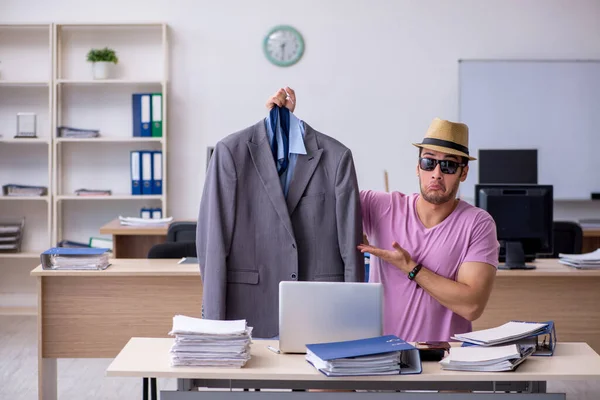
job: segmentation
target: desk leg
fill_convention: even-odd
[[[44,358],[43,339],[43,333],[42,329],[43,325],[43,303],[42,298],[43,294],[42,289],[43,288],[42,281],[43,277],[37,277],[37,293],[38,297],[37,312],[38,349],[38,398],[41,400],[57,400],[57,360],[54,358]]]
[[[53,358],[41,358],[39,362],[40,362],[38,369],[38,398],[41,400],[57,400],[57,359]]]

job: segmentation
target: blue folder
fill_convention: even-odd
[[[422,372],[422,366],[418,349],[405,341],[393,335],[384,336],[348,341],[313,344],[307,344],[306,348],[311,352],[322,360],[327,361],[337,359],[366,356],[400,351],[402,360],[400,374],[418,374]]]

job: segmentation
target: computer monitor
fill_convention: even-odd
[[[500,262],[504,262],[499,269],[532,269],[536,267],[525,262],[533,261],[537,255],[553,254],[553,185],[509,185],[477,184],[475,188],[475,205],[487,211],[493,218],[496,224],[498,239],[500,243]]]
[[[538,153],[537,149],[481,149],[478,151],[479,181],[480,184],[538,184]]]

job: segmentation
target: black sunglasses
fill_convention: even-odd
[[[460,163],[452,160],[439,160],[431,158],[419,158],[419,165],[422,170],[429,171],[433,171],[439,163],[442,174],[456,174],[458,167],[463,167],[467,164]]]

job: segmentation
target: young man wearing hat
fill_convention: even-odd
[[[370,243],[359,245],[359,250],[372,254],[369,282],[382,282],[384,289],[384,333],[396,335],[408,341],[448,341],[452,335],[472,331],[471,322],[481,316],[489,298],[495,278],[499,251],[494,220],[487,212],[456,198],[459,186],[467,177],[469,160],[475,160],[468,152],[468,127],[464,124],[435,118],[431,124],[422,142],[413,144],[420,149],[415,173],[419,180],[420,192],[409,195],[397,192],[360,191],[363,220],[363,228]],[[267,109],[277,105],[294,110],[296,101],[294,92],[287,88],[287,92],[281,89],[267,101]]]

